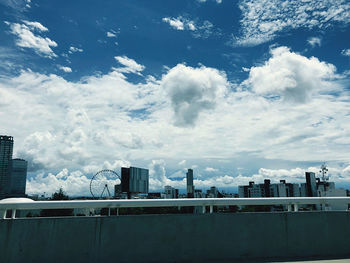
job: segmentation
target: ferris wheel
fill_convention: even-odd
[[[110,198],[113,196],[114,186],[121,183],[121,179],[120,177],[115,171],[106,169],[98,172],[93,176],[90,182],[90,191],[93,197],[95,198],[99,198],[103,199],[106,198]]]

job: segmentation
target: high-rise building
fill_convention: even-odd
[[[139,168],[135,167],[125,168],[127,167],[122,167],[121,170],[121,190],[122,192],[131,193],[148,193],[149,189],[149,173],[148,169]]]
[[[178,189],[176,189],[170,186],[166,186],[164,187],[165,197],[167,199],[171,199],[178,198]]]
[[[188,198],[192,198],[194,197],[194,193],[193,176],[193,171],[192,169],[188,169],[188,172],[186,173],[187,189],[187,196]]]
[[[249,198],[270,197],[296,197],[300,196],[300,192],[299,185],[297,184],[288,183],[284,180],[280,180],[280,182],[271,184],[270,179],[265,179],[263,184],[256,184],[251,180],[248,185],[239,186],[238,189],[239,193],[239,197]]]
[[[27,171],[27,161],[17,158],[12,160],[11,164],[12,163],[10,172],[11,190],[11,194],[9,194],[13,197],[21,197],[25,196],[26,183]]]
[[[11,163],[13,151],[13,145],[14,141],[12,136],[0,135],[0,199],[4,198],[10,194],[11,190],[10,171],[11,167]]]
[[[307,188],[306,183],[301,183],[300,188],[300,196],[302,197],[306,197],[307,195]]]
[[[310,197],[316,197],[317,195],[317,187],[315,173],[313,172],[307,172],[305,173],[306,179],[306,184],[307,196]]]

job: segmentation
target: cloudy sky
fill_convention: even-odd
[[[156,191],[168,185],[184,189],[186,168],[193,168],[196,188],[205,188],[215,185],[222,189],[232,189],[251,180],[260,182],[267,177],[274,182],[284,178],[289,182],[303,182],[305,170],[317,171],[324,161],[329,167],[331,180],[339,186],[350,186],[350,3],[346,0],[306,0],[302,1],[254,0],[188,0],[166,1],[162,0],[138,1],[85,1],[0,0],[0,134],[15,136],[14,156],[29,160],[29,171],[27,189],[29,193],[51,193],[62,187],[70,195],[89,194],[89,182],[93,174],[103,168],[112,169],[120,173],[120,166],[131,166],[150,168],[150,189]]]

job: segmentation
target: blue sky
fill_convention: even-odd
[[[215,185],[229,190],[253,180],[260,183],[265,177],[275,181],[282,179],[292,182],[302,182],[305,170],[317,171],[322,162],[326,162],[330,169],[331,180],[346,188],[350,181],[350,98],[349,94],[350,64],[350,4],[346,0],[326,1],[229,0],[145,1],[68,1],[0,0],[0,132],[15,137],[15,156],[28,159],[30,169],[27,190],[32,193],[52,192],[61,186],[70,194],[88,194],[88,184],[92,174],[103,168],[113,169],[119,172],[122,165],[149,167],[151,176],[150,185],[152,190],[162,189],[166,184],[184,189],[186,168],[194,168],[196,187],[203,188]]]

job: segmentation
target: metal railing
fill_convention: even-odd
[[[346,205],[350,204],[350,197],[281,197],[277,198],[201,198],[179,199],[142,199],[94,200],[80,200],[58,201],[44,201],[22,202],[0,202],[0,219],[6,219],[7,210],[11,210],[11,217],[13,220],[16,216],[16,210],[31,210],[54,209],[97,209],[108,208],[108,215],[110,215],[110,209],[115,208],[117,209],[117,216],[119,208],[135,208],[158,207],[202,207],[202,212],[206,213],[206,207],[209,207],[209,213],[213,213],[213,206],[251,206],[264,205],[269,206],[282,205],[287,207],[289,211],[298,211],[301,205]]]

